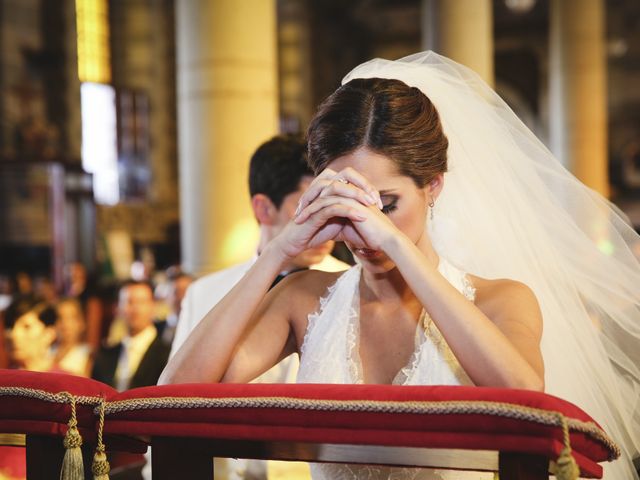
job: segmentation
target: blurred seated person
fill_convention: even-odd
[[[25,290],[7,308],[4,313],[4,329],[5,339],[8,346],[8,366],[12,368],[43,372],[56,371],[50,351],[51,346],[55,339],[55,332],[54,325],[56,317],[54,309],[44,303],[37,300]],[[26,456],[24,447],[0,446],[0,480],[8,479],[15,480],[25,478],[26,474]],[[2,437],[0,443],[5,442],[7,437]]]
[[[50,351],[51,346],[55,340],[56,336],[54,326],[56,318],[55,310],[43,303],[33,299],[24,298],[13,302],[5,312],[5,334],[8,341],[9,368],[15,368],[41,372],[56,371]]]
[[[87,271],[84,265],[79,262],[74,262],[65,266],[65,296],[77,299],[80,303],[83,311],[86,324],[86,341],[94,351],[100,346],[102,338],[104,307],[103,302],[93,286],[91,285]]]
[[[48,305],[53,307],[57,303],[59,299],[54,282],[53,283],[52,279],[46,276],[38,276],[34,278],[34,289],[35,295],[38,299],[42,301]]]
[[[127,329],[127,334],[123,340],[114,346],[101,348],[96,355],[92,371],[91,377],[97,380],[110,385],[121,391],[132,388],[155,385],[168,359],[170,346],[162,340],[154,323],[155,305],[152,286],[148,282],[142,281],[129,281],[122,286],[119,292],[118,312],[125,322]]]
[[[24,271],[18,271],[12,280],[12,295],[11,299],[13,303],[21,300],[32,301],[39,300],[35,292],[33,279],[30,274]]]
[[[81,305],[78,300],[71,298],[65,298],[56,305],[56,319],[55,323],[56,337],[56,341],[52,349],[53,362],[56,367],[68,373],[80,376],[89,376],[91,352],[90,346],[85,341],[84,336],[86,332],[86,326],[84,316]]]

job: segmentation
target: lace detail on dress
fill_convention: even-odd
[[[422,346],[426,340],[426,336],[425,333],[432,320],[423,308],[420,318],[414,341],[414,349],[410,359],[407,365],[399,371],[395,378],[393,379],[392,384],[397,385],[406,385],[413,376],[420,364],[422,350]]]
[[[425,331],[428,341],[424,342],[421,348],[421,354],[424,349],[424,358],[436,356],[447,368],[441,368],[436,371],[432,368],[432,383],[443,384],[473,385],[473,383],[455,356],[439,329],[434,322],[430,322]],[[413,384],[423,384],[426,379],[416,375]],[[433,352],[426,352],[430,345]]]
[[[307,328],[301,348],[301,358],[298,383],[364,383],[361,359],[359,354],[360,332],[360,301],[359,288],[361,276],[361,267],[357,265],[340,276],[334,285],[328,288],[326,295],[320,299],[318,310],[309,316]],[[398,372],[392,383],[404,385],[449,385],[472,384],[428,314],[423,310],[414,338],[414,351],[408,364]],[[311,464],[312,479],[317,480],[433,480],[492,479],[493,475],[476,472],[464,472],[365,465]],[[473,300],[475,290],[464,274],[442,259],[439,266],[440,273],[469,300]]]
[[[327,480],[493,480],[495,475],[491,472],[457,471],[432,469],[426,468],[390,467],[374,465],[340,464],[310,464],[311,475],[314,480],[318,479]]]
[[[467,274],[462,274],[462,280],[463,288],[461,293],[465,296],[468,300],[473,302],[475,300],[476,290],[472,283]]]
[[[327,289],[327,294],[320,299],[317,311],[308,316],[308,322],[304,338],[301,347],[301,361],[297,379],[298,383],[351,383],[353,379],[349,377],[350,368],[347,363],[348,354],[352,344],[357,342],[357,330],[347,334],[347,327],[358,314],[353,302],[360,276],[360,266],[356,265],[341,275],[334,284]]]
[[[323,478],[334,480],[378,480],[382,479],[389,480],[450,480],[471,477],[459,477],[459,473],[465,474],[470,472],[444,472],[431,469],[401,468],[403,467],[388,467],[372,465],[336,465],[328,464],[316,465],[312,464],[311,467],[312,478],[316,478],[318,474],[323,475]],[[473,479],[477,480],[478,476],[474,476]]]
[[[360,361],[359,351],[360,341],[359,343],[360,334],[359,313],[353,305],[349,310],[349,316],[346,335],[347,347],[347,363],[349,371],[349,375],[353,384],[364,384],[364,379],[362,365]],[[354,302],[356,305],[360,302],[358,297],[358,303]],[[359,297],[358,293],[355,294]]]
[[[336,287],[337,282],[327,288],[327,292],[324,296],[320,298],[319,303],[318,309],[313,313],[308,315],[308,321],[307,326],[303,340],[303,342],[300,348],[300,357],[304,354],[307,346],[310,341],[311,336],[317,322],[321,315],[323,311],[325,306],[332,295]]]

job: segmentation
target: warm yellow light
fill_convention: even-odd
[[[81,82],[111,83],[108,12],[107,0],[76,0],[77,51],[78,55],[78,75]]]
[[[260,232],[254,218],[239,219],[225,237],[221,251],[221,258],[219,260],[220,265],[225,267],[234,264],[245,261],[253,255],[258,244]]]

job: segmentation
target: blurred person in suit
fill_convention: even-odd
[[[120,391],[143,386],[155,385],[168,359],[170,346],[163,341],[154,322],[155,312],[155,305],[152,286],[148,282],[142,281],[128,281],[120,288],[118,307],[119,313],[125,321],[127,328],[127,334],[123,340],[114,346],[101,348],[96,355],[91,375],[92,378],[112,386]]]

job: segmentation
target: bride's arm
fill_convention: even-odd
[[[544,369],[539,345],[542,331],[542,316],[535,296],[529,288],[519,282],[501,281],[479,288],[477,302],[485,307],[481,309],[458,292],[428,261],[422,252],[400,231],[396,235],[388,236],[382,249],[394,262],[413,291],[428,311],[462,366],[476,385],[544,390]]]
[[[267,369],[276,363],[286,346],[289,333],[288,312],[282,309],[283,305],[278,300],[277,289],[267,295],[268,289],[280,270],[284,260],[278,250],[267,245],[252,267],[221,301],[207,313],[166,366],[159,380],[158,384],[233,381],[247,381],[253,372]],[[261,313],[261,324],[269,327],[269,334],[263,336],[261,343],[257,347],[242,337],[257,323],[257,312]],[[234,366],[236,357],[245,369]],[[236,371],[235,375],[228,375],[229,370]]]
[[[268,293],[270,285],[286,263],[303,251],[324,243],[338,235],[343,225],[339,222],[329,222],[333,218],[340,217],[356,223],[365,219],[357,210],[345,205],[332,205],[318,210],[302,224],[290,222],[277,237],[266,246],[256,262],[245,275],[219,303],[211,309],[168,363],[159,380],[159,384],[198,382],[246,382],[258,376],[287,355],[295,350],[295,342],[292,334],[291,315],[296,302],[291,302],[291,290],[295,290],[287,278]]]

